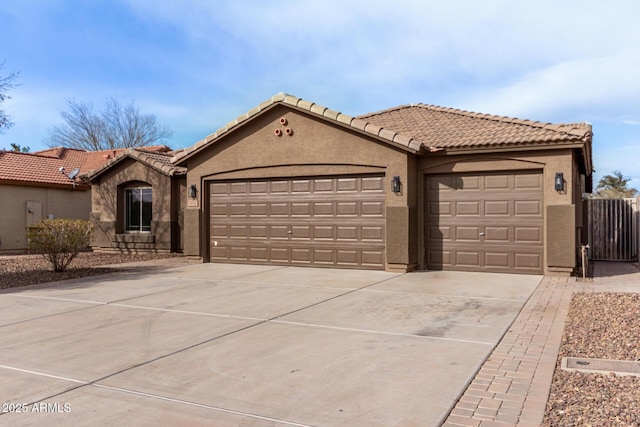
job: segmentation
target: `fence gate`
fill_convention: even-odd
[[[589,226],[590,259],[594,260],[623,261],[634,261],[638,259],[638,199],[587,199]]]

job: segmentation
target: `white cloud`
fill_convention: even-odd
[[[584,114],[588,117],[575,117],[575,119],[602,119],[623,121],[623,116],[640,115],[640,106],[637,102],[640,96],[640,85],[636,82],[640,71],[640,49],[629,49],[610,55],[558,63],[529,73],[512,83],[496,88],[485,88],[468,94],[467,101],[472,109],[479,109],[522,117],[551,117],[555,115],[567,115],[567,111]]]

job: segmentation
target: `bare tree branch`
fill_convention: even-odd
[[[0,77],[0,105],[6,100],[12,98],[6,93],[11,89],[15,88],[17,86],[15,82],[20,72],[12,71],[8,75],[4,77]],[[3,109],[0,109],[0,133],[2,133],[7,129],[14,125],[10,115],[6,113]],[[0,65],[0,69],[1,71],[4,67],[5,62],[3,61]]]
[[[149,145],[170,138],[173,133],[169,128],[158,125],[154,114],[144,115],[135,106],[133,102],[123,107],[116,98],[109,98],[105,104],[105,109],[100,113],[94,112],[92,103],[83,103],[72,100],[68,101],[68,110],[60,113],[65,123],[60,126],[56,126],[49,131],[48,146],[62,146],[87,150],[100,150],[120,148],[129,148]]]

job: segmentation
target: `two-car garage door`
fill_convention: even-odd
[[[209,183],[209,205],[210,261],[383,269],[385,262],[385,204],[384,177],[380,175],[341,176],[215,181]],[[488,271],[539,274],[543,272],[543,198],[542,175],[540,171],[427,175],[424,210],[426,268],[432,270]]]
[[[330,267],[344,267],[383,269],[385,248],[385,204],[384,177],[379,175],[360,175],[356,176],[339,176],[220,181],[209,183],[209,199],[210,260],[221,262],[262,263],[289,265],[312,265]]]
[[[538,171],[428,175],[426,179],[426,231],[425,236],[427,269],[434,269],[542,274],[543,270],[543,200],[542,173]]]

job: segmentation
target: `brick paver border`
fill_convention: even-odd
[[[514,322],[475,376],[450,413],[443,426],[448,427],[470,426],[477,427],[505,427],[510,426],[537,427],[542,424],[570,303],[573,292],[640,292],[640,272],[635,264],[619,262],[595,262],[593,281],[577,282],[575,278],[544,277]]]

